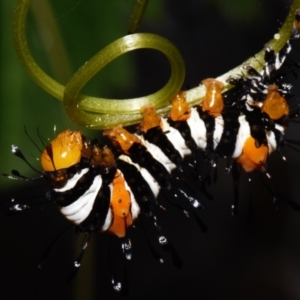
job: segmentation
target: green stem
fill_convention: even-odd
[[[133,9],[128,28],[128,33],[131,34],[136,32],[139,26],[144,14],[149,0],[137,0]]]
[[[26,20],[28,11],[30,4],[30,0],[18,0],[14,11],[13,30],[14,44],[15,48],[20,60],[24,67],[27,72],[31,77],[40,87],[53,96],[61,101],[63,99],[64,87],[63,85],[59,83],[49,76],[41,69],[33,58],[29,49],[26,36]]]
[[[30,4],[30,0],[18,0],[15,10],[14,21],[14,37],[15,47],[20,59],[28,73],[36,83],[49,93],[60,100],[64,100],[66,110],[70,117],[76,122],[89,128],[98,129],[110,128],[121,123],[125,125],[133,124],[139,121],[141,117],[139,110],[140,107],[147,104],[155,104],[160,114],[166,114],[169,109],[169,100],[181,87],[185,74],[183,61],[177,49],[169,42],[165,39],[156,35],[150,34],[135,34],[123,37],[112,43],[99,52],[76,72],[65,87],[57,82],[46,74],[37,64],[33,58],[28,47],[26,37],[26,18],[28,10]],[[135,99],[120,100],[96,98],[85,95],[79,94],[84,85],[98,72],[106,65],[119,56],[133,50],[142,48],[148,48],[155,49],[162,52],[167,57],[170,62],[172,71],[170,80],[162,89],[151,95]],[[295,10],[300,7],[300,0],[294,0],[288,16],[279,32],[279,38],[271,40],[269,44],[273,49],[277,51],[281,49],[288,39],[293,25]],[[200,102],[205,93],[203,86],[200,86],[187,91],[187,99],[190,104],[196,104]],[[231,87],[226,83],[226,79],[231,76],[238,76],[245,73],[242,65],[237,67],[225,74],[217,78],[226,84],[225,90]],[[259,70],[264,61],[263,57],[264,52],[263,50],[245,62]],[[137,22],[142,18],[140,12],[136,14]],[[134,20],[130,22],[134,24]]]
[[[35,19],[39,32],[41,41],[45,46],[45,51],[46,57],[49,61],[49,65],[54,76],[60,82],[67,82],[72,75],[71,67],[69,61],[68,56],[64,42],[52,8],[49,0],[39,0],[35,1],[33,6],[32,4],[31,10],[32,14]],[[52,33],[53,39],[51,47],[46,47],[49,37],[44,34],[44,30],[48,30]]]
[[[165,106],[165,103],[169,104],[169,100],[175,95],[180,88],[183,82],[185,74],[185,70],[184,63],[176,47],[167,40],[154,34],[141,33],[139,34],[134,34],[123,37],[115,41],[100,51],[76,72],[67,84],[65,89],[64,102],[66,110],[73,121],[90,128],[98,129],[111,128],[119,124],[127,125],[135,123],[141,118],[140,111],[141,107],[149,104],[153,104],[158,108]],[[96,98],[78,94],[84,85],[106,65],[119,56],[130,51],[144,48],[148,48],[161,51],[168,59],[171,65],[171,77],[165,86],[160,90],[150,95],[134,99],[120,100]]]

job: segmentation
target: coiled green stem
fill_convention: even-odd
[[[175,95],[180,88],[183,82],[185,74],[185,69],[183,61],[177,49],[167,40],[157,35],[144,33],[140,34],[134,34],[123,37],[115,41],[103,49],[99,52],[76,72],[67,84],[65,89],[64,102],[66,110],[73,121],[85,126],[98,129],[111,128],[118,124],[128,125],[138,122],[141,116],[140,111],[141,107],[150,103],[154,104],[158,108],[163,107]],[[127,52],[143,48],[148,48],[161,51],[168,59],[171,65],[171,77],[166,85],[160,90],[150,95],[134,99],[122,100],[95,98],[78,94],[84,85],[106,65],[117,57]]]
[[[115,41],[100,51],[77,71],[65,86],[62,85],[46,74],[38,65],[33,58],[28,47],[26,36],[26,20],[28,9],[30,4],[30,0],[18,0],[15,10],[14,17],[14,27],[13,25],[15,47],[20,60],[28,73],[38,85],[39,85],[47,92],[58,99],[63,100],[67,112],[71,119],[80,124],[93,129],[100,129],[111,128],[116,125],[121,123],[124,125],[134,124],[140,120],[141,116],[139,112],[140,107],[147,104],[152,104],[156,105],[158,112],[164,114],[168,112],[169,108],[169,101],[181,87],[185,74],[185,70],[183,61],[176,47],[167,40],[157,35],[144,33],[128,35]],[[171,76],[167,84],[160,90],[150,95],[141,98],[121,100],[98,98],[80,94],[81,90],[90,79],[105,66],[119,56],[131,51],[143,48],[148,48],[157,50],[163,53],[168,59],[171,65]],[[300,0],[294,0],[287,18],[277,36],[278,38],[272,40],[269,44],[277,51],[281,49],[289,37],[293,24],[295,10],[300,7]],[[195,104],[200,102],[205,92],[204,86],[200,86],[187,91],[187,99],[190,104]],[[245,62],[258,70],[263,63],[263,50]],[[225,83],[226,79],[231,76],[237,76],[243,73],[243,67],[239,66],[216,79]],[[137,13],[132,15],[137,17],[136,24],[139,24],[142,15],[145,7],[148,1],[142,1]],[[132,29],[133,32],[137,29],[134,25],[130,25]],[[135,19],[130,23],[135,24]],[[227,84],[226,89],[231,88]]]

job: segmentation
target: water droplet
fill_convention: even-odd
[[[75,261],[74,264],[75,267],[78,268],[79,268],[81,264],[77,261]]]
[[[166,237],[164,236],[159,236],[159,240],[158,238],[160,244],[162,245],[166,245],[168,242]]]
[[[22,211],[29,208],[29,206],[27,205],[23,205],[17,204],[12,206],[8,209],[11,211]]]
[[[190,217],[190,215],[188,211],[184,210],[183,211],[184,215],[188,218]]]
[[[235,214],[235,209],[236,209],[235,205],[232,205],[231,208],[231,213],[234,217],[236,213]]]
[[[18,151],[18,147],[14,145],[12,145],[12,151],[11,149],[12,153],[16,153]]]
[[[131,260],[132,256],[132,251],[131,253],[132,245],[130,239],[128,239],[127,242],[122,243],[122,247],[123,253],[124,253],[127,260]]]
[[[275,40],[279,40],[280,39],[280,35],[281,34],[278,33],[274,34],[274,38]]]
[[[114,278],[112,278],[112,282],[113,288],[116,292],[120,292],[122,290],[122,286],[121,282],[115,282]]]

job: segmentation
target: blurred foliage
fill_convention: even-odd
[[[259,26],[259,22],[253,22],[253,20],[258,20],[266,16],[265,11],[265,6],[263,1],[259,0],[245,0],[241,1],[231,0],[203,0],[207,5],[212,6],[222,14],[224,18],[232,21],[233,22],[238,22],[241,24],[245,24],[253,26]],[[256,8],[260,5],[260,9]]]

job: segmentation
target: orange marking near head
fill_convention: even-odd
[[[218,117],[221,113],[224,107],[224,104],[222,95],[221,90],[223,89],[224,85],[223,83],[212,78],[207,78],[209,79],[202,80],[202,84],[207,88],[206,94],[202,103],[202,110],[204,111],[208,111],[209,114],[214,117]]]
[[[91,147],[90,164],[92,167],[96,167],[101,165],[103,161],[102,152],[102,150],[99,145],[93,145],[89,146]]]
[[[116,165],[113,153],[112,152],[107,146],[104,146],[103,150],[102,148],[102,166],[107,168],[111,168],[116,166]]]
[[[295,15],[294,28],[298,30],[300,29],[300,9],[297,9],[295,13]]]
[[[81,151],[81,155],[82,157],[90,159],[90,158],[92,154],[91,144],[89,140],[88,141],[85,137],[81,137],[83,138],[82,145],[83,145]]]
[[[130,133],[122,127],[122,125],[121,124],[110,130],[105,130],[102,135],[107,135],[111,140],[114,145],[128,155],[128,151],[133,144],[136,143],[140,143],[140,141],[138,137]]]
[[[261,168],[266,162],[268,155],[268,147],[265,145],[261,145],[258,149],[255,145],[255,141],[254,138],[250,136],[245,142],[242,155],[237,159],[237,161],[242,167],[246,172],[250,172],[256,169],[260,171]]]
[[[159,127],[161,124],[161,117],[156,113],[155,106],[153,105],[147,105],[142,107],[141,107],[140,111],[141,111],[143,115],[143,119],[139,126],[142,132],[147,133],[148,130],[152,128]]]
[[[268,91],[267,96],[263,103],[261,110],[267,113],[272,120],[275,120],[279,119],[284,116],[289,114],[289,107],[285,99],[279,94],[278,90],[278,86],[274,84],[268,86]]]
[[[185,121],[189,119],[191,114],[191,109],[186,101],[186,96],[185,92],[180,91],[180,92],[176,94],[176,95],[171,101],[171,105],[172,105],[169,117],[174,121]]]
[[[81,150],[83,145],[81,132],[77,131],[74,132],[67,130],[59,134],[55,139],[51,141],[43,151],[41,155],[41,164],[44,171],[50,172],[61,169],[67,168],[79,162],[81,157]],[[52,151],[52,157],[49,156],[49,151]]]
[[[123,176],[118,172],[115,177],[112,183],[113,186],[111,198],[111,208],[113,212],[113,221],[111,225],[108,230],[110,232],[120,237],[124,237],[126,233],[126,228],[130,226],[133,221],[131,213],[131,199],[130,194],[128,190],[126,190],[125,183]]]

